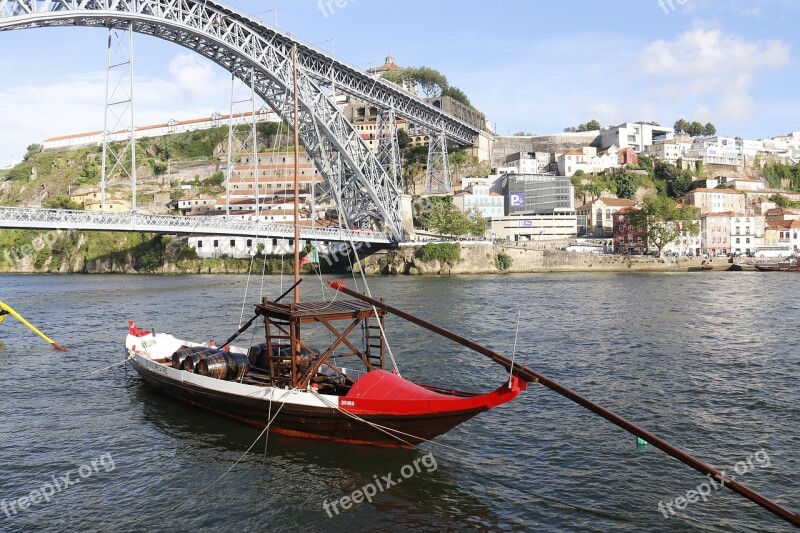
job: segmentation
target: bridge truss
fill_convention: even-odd
[[[211,0],[0,0],[0,31],[46,27],[78,26],[128,29],[178,44],[214,61],[255,90],[273,110],[284,111],[283,103],[293,98],[293,68],[290,60],[292,48],[297,47],[300,71],[298,81],[299,112],[296,118],[293,111],[281,113],[285,123],[298,125],[300,141],[324,178],[331,198],[336,201],[349,227],[374,227],[375,221],[396,240],[403,240],[400,206],[401,186],[388,174],[363,140],[323,90],[323,84],[332,83],[338,89],[379,107],[394,109],[397,115],[433,131],[439,131],[457,144],[473,144],[479,132],[476,128],[453,117],[384,81],[375,79],[360,71],[251,17]]]

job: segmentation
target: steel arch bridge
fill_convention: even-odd
[[[77,26],[128,29],[175,43],[194,51],[220,65],[248,85],[253,83],[259,96],[289,124],[297,124],[301,143],[314,160],[334,199],[351,225],[366,225],[377,218],[397,241],[403,239],[399,186],[385,171],[367,145],[322,89],[322,85],[333,79],[337,89],[381,108],[394,109],[398,115],[434,131],[442,131],[450,140],[463,145],[472,145],[480,132],[476,128],[451,116],[390,84],[376,79],[257,20],[212,0],[0,0],[0,31],[49,27]],[[293,100],[293,74],[291,51],[295,45],[298,50],[298,95],[300,110],[295,121],[294,112],[287,104]]]

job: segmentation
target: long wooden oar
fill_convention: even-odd
[[[56,349],[62,351],[66,352],[69,350],[52,340],[31,324],[12,308],[0,300],[0,325],[4,321],[7,316],[11,315],[36,334],[50,344]]]
[[[349,289],[340,281],[328,281],[331,287],[351,296],[420,326],[488,357],[519,377],[529,382],[538,382],[556,392],[644,440],[678,460],[704,474],[714,477],[725,486],[794,525],[800,527],[800,516],[730,478],[721,472],[691,455],[671,445],[662,439],[630,422],[551,379],[543,375],[511,361],[498,353],[452,332],[379,301]]]

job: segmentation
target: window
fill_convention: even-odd
[[[200,240],[198,241],[197,242],[197,248],[202,248],[203,246],[203,242],[204,241]]]
[[[739,244],[740,242],[740,238],[737,237],[735,242],[737,243],[735,244]]]
[[[230,242],[230,246],[231,248],[235,248],[236,247],[236,243],[235,239],[231,239]]]
[[[252,247],[252,239],[247,239],[246,244],[246,245],[248,248]]]

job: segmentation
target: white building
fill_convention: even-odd
[[[492,192],[490,185],[486,179],[483,184],[474,183],[465,188],[454,195],[454,203],[462,212],[468,212],[473,209],[477,209],[485,219],[490,219],[504,216],[504,199],[502,195],[496,192]]]
[[[742,255],[752,255],[755,251],[756,247],[762,246],[765,232],[765,217],[748,214],[735,213],[730,216],[730,232],[731,252]]]
[[[740,152],[735,138],[715,136],[707,138],[696,138],[694,142],[686,152],[686,159],[692,161],[701,161],[705,164],[726,165],[739,167],[743,165],[743,159]]]
[[[506,167],[503,168],[511,171],[500,173],[527,174],[541,174],[546,173],[551,170],[552,154],[543,152],[521,152],[510,155],[506,159]]]
[[[493,218],[490,222],[489,231],[494,238],[515,241],[534,241],[567,240],[576,238],[578,228],[577,215],[573,213],[562,213],[535,215],[516,215]]]
[[[560,176],[572,177],[577,171],[581,170],[587,173],[598,173],[607,170],[620,167],[617,155],[618,150],[614,145],[599,154],[596,148],[590,147],[585,147],[579,150],[571,150],[557,156],[558,170]]]
[[[635,123],[625,123],[618,126],[603,128],[600,132],[600,146],[607,147],[614,145],[621,149],[630,147],[639,153],[645,152],[647,148],[661,140],[672,140],[674,137],[673,129],[659,126],[653,124],[642,122]]]

